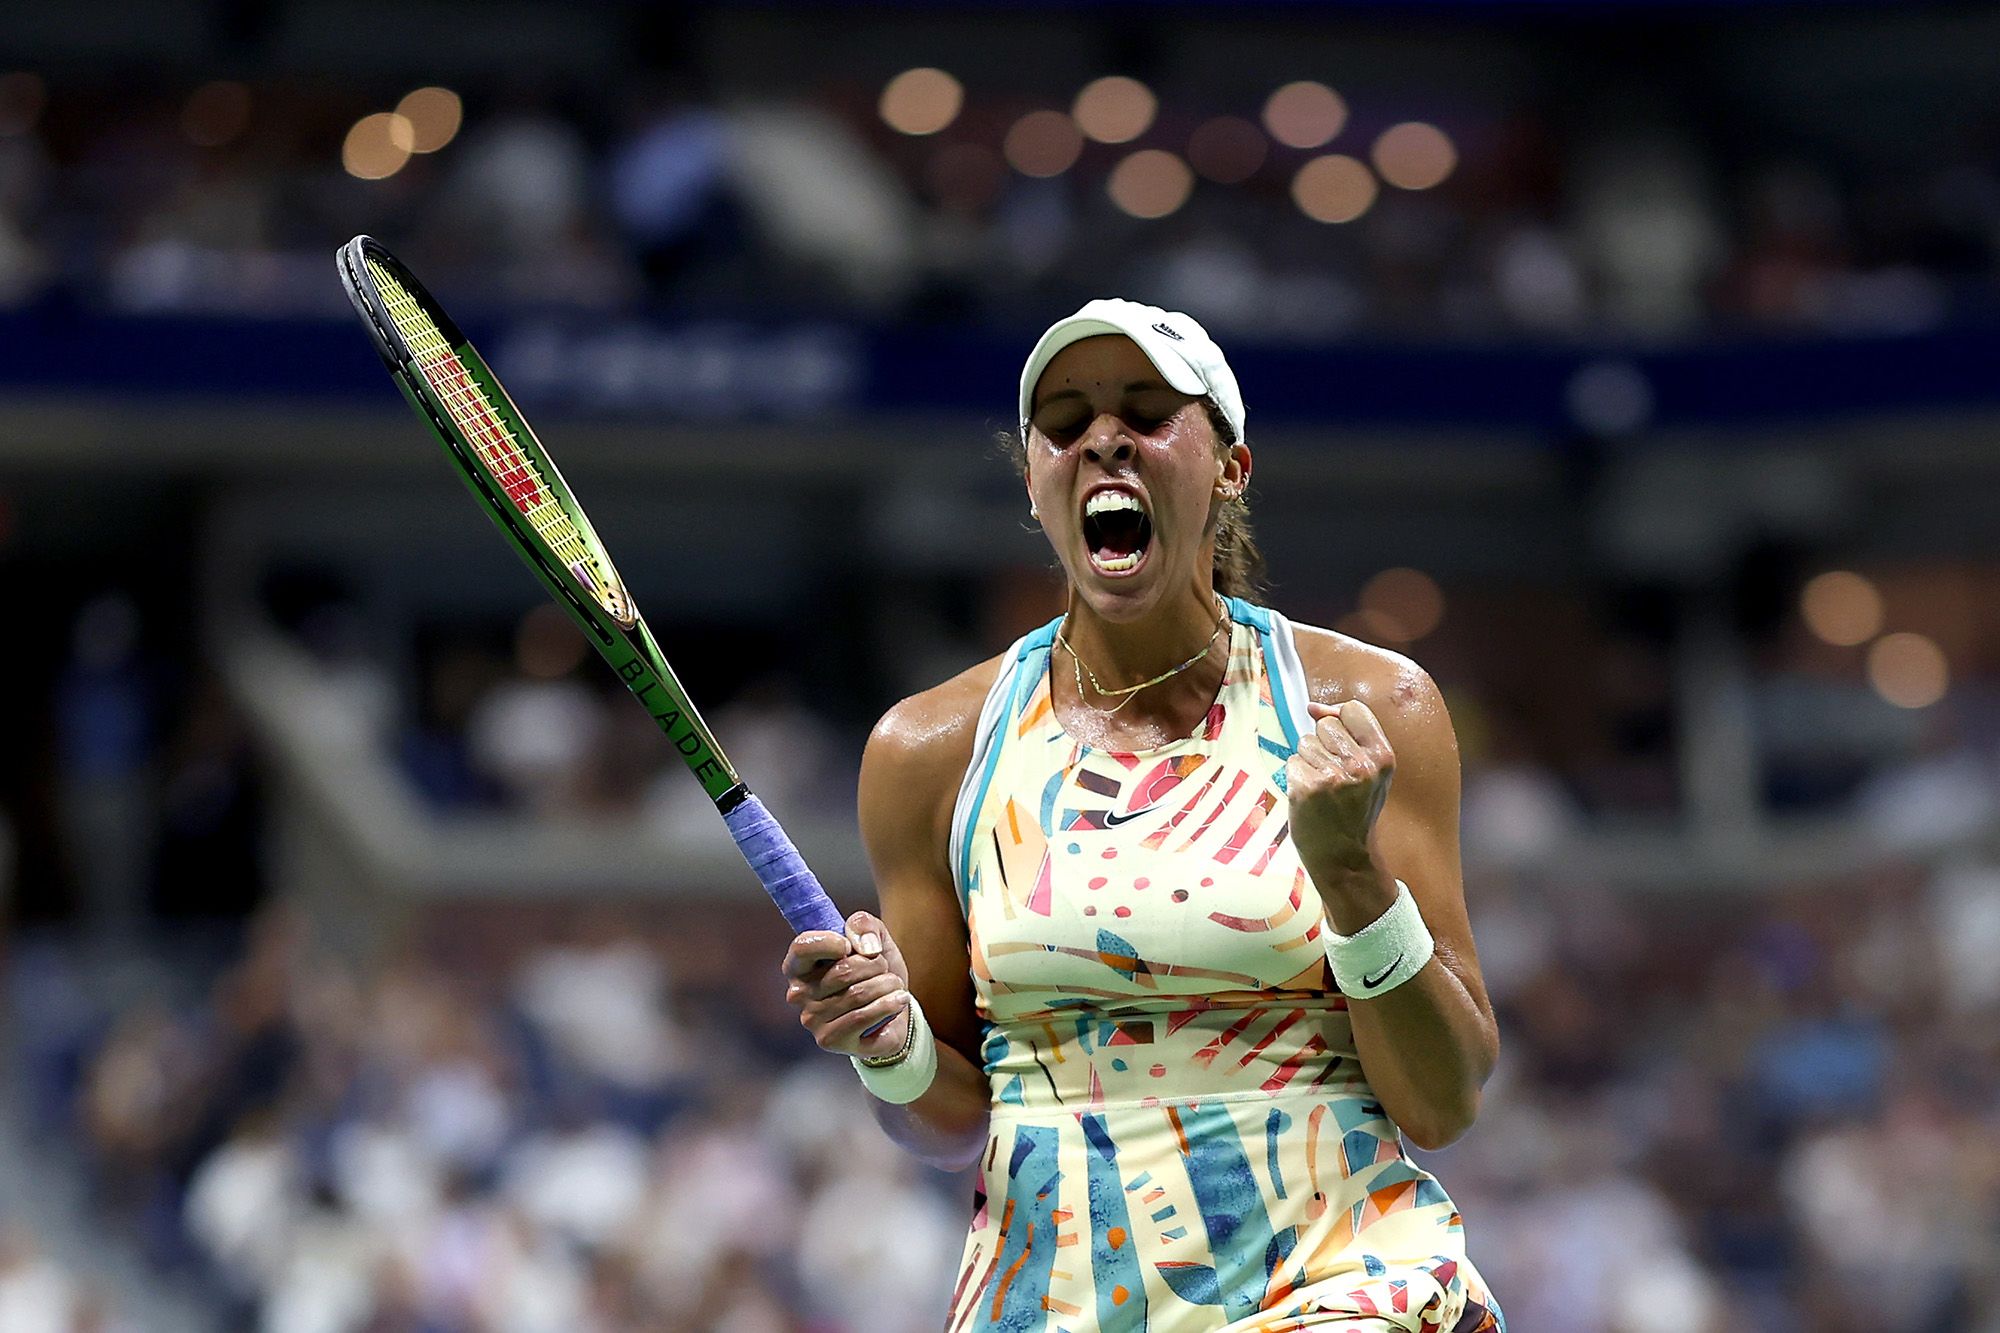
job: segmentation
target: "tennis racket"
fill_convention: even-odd
[[[684,691],[573,493],[499,381],[456,325],[406,267],[365,234],[338,250],[338,265],[344,288],[398,385],[435,434],[483,509],[556,601],[565,609],[649,714],[714,803],[743,855],[794,931],[821,930],[844,933],[846,923],[777,821],[746,787]]]

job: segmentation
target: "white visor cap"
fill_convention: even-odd
[[[1020,386],[1020,422],[1024,438],[1032,412],[1036,385],[1052,359],[1071,343],[1094,336],[1122,334],[1141,349],[1168,384],[1180,392],[1211,399],[1234,431],[1236,441],[1243,441],[1246,411],[1235,375],[1227,363],[1220,348],[1198,322],[1186,314],[1123,299],[1093,299],[1075,313],[1051,326],[1037,342],[1023,369]]]

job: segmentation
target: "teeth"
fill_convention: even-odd
[[[1122,510],[1138,511],[1143,512],[1143,507],[1135,496],[1123,491],[1115,490],[1103,490],[1094,493],[1087,498],[1085,512],[1087,516],[1094,516],[1101,513]]]
[[[1127,571],[1135,567],[1139,561],[1141,555],[1136,552],[1127,555],[1114,557],[1092,556],[1093,563],[1102,571],[1110,573],[1118,573]]]

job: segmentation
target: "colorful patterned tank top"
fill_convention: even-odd
[[[1071,739],[1054,714],[1048,674],[1054,622],[1012,648],[986,701],[952,829],[951,862],[968,921],[971,965],[995,1112],[947,1328],[1076,1333],[1092,1330],[1503,1330],[1464,1254],[1460,1218],[1442,1187],[1404,1155],[1397,1130],[1374,1099],[1355,1054],[1347,1012],[1324,959],[1322,907],[1287,834],[1284,767],[1307,720],[1306,683],[1288,623],[1271,611],[1230,598],[1229,660],[1218,695],[1195,735],[1140,753],[1095,750]]]

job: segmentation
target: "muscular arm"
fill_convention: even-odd
[[[1437,945],[1433,960],[1408,982],[1376,998],[1349,1001],[1353,1033],[1363,1068],[1387,1113],[1419,1147],[1436,1148],[1455,1140],[1472,1124],[1498,1052],[1498,1033],[1479,967],[1464,897],[1459,844],[1459,754],[1451,722],[1435,684],[1413,662],[1326,635],[1302,635],[1300,644],[1317,703],[1330,706],[1355,698],[1368,706],[1393,752],[1393,779],[1380,813],[1361,839],[1302,839],[1299,848],[1335,931],[1353,935],[1392,905],[1399,877],[1407,884]]]
[[[877,1118],[891,1138],[925,1160],[951,1170],[971,1165],[985,1145],[990,1093],[981,1063],[965,921],[948,866],[949,821],[953,802],[970,756],[971,734],[983,689],[966,701],[953,696],[971,693],[955,683],[897,705],[878,724],[864,753],[858,795],[859,825],[877,884],[882,916],[902,955],[909,991],[918,999],[937,1037],[939,1062],[937,1078],[925,1095],[904,1106],[870,1100]],[[903,1018],[880,1036],[901,1043]]]
[[[901,1049],[908,1032],[907,992],[918,1000],[937,1040],[937,1076],[922,1096],[902,1106],[872,1099],[874,1114],[894,1141],[925,1160],[948,1170],[975,1162],[986,1141],[990,1091],[979,1060],[980,1036],[969,969],[969,939],[947,862],[951,808],[970,756],[977,715],[996,664],[989,663],[891,709],[874,730],[864,753],[859,784],[859,824],[878,888],[881,916],[858,911],[848,918],[846,935],[810,931],[797,936],[786,956],[787,996],[822,1049],[853,1055],[883,1056]],[[864,1036],[866,1028],[886,1020],[880,1032]]]

